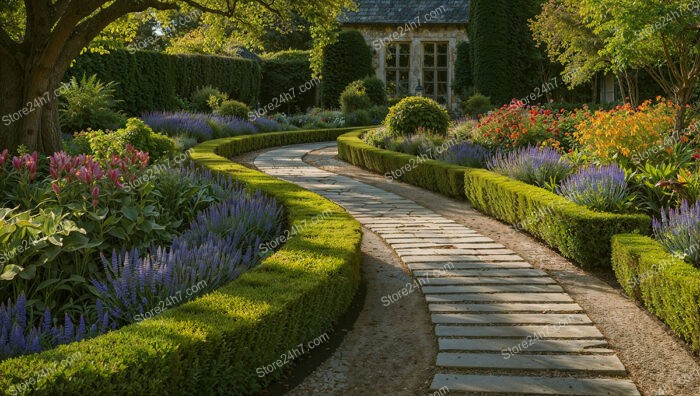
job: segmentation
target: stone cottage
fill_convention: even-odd
[[[343,29],[355,29],[361,32],[373,51],[373,61],[377,76],[385,82],[390,96],[398,97],[419,94],[433,99],[453,109],[460,104],[452,89],[455,73],[455,66],[457,46],[460,42],[467,41],[467,27],[469,12],[469,0],[357,0],[358,10],[344,15],[341,19]]]

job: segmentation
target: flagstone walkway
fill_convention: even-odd
[[[379,303],[390,309],[393,302],[419,288],[425,296],[431,315],[439,348],[431,389],[437,391],[446,387],[450,392],[591,395],[639,395],[636,386],[628,379],[625,368],[600,332],[577,303],[545,272],[534,268],[514,252],[491,240],[410,200],[350,178],[312,167],[301,160],[305,153],[335,144],[326,142],[284,147],[263,153],[254,162],[261,171],[311,190],[342,206],[360,222],[387,242],[414,275],[414,282],[402,290],[389,290]]]

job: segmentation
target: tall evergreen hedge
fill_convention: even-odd
[[[273,99],[290,92],[294,93],[292,99],[285,102],[278,110],[289,113],[303,111],[307,108],[315,105],[316,91],[319,82],[313,79],[310,64],[310,51],[291,50],[271,54],[263,57],[262,70],[262,80],[260,94],[260,102],[262,106],[273,102]],[[312,88],[302,93],[302,85],[305,89],[311,86]]]
[[[256,62],[244,59],[201,55],[174,55],[148,51],[138,51],[132,54],[125,50],[116,50],[106,54],[89,53],[80,56],[65,77],[96,74],[101,81],[106,82],[112,81],[117,82],[115,97],[120,101],[120,109],[131,115],[137,115],[145,111],[177,109],[180,99],[189,99],[192,93],[200,87],[210,85],[218,88],[222,91],[228,93],[231,98],[252,105],[256,104],[259,96],[261,76],[261,66]]]
[[[541,62],[547,62],[541,50],[536,48],[527,21],[540,12],[542,0],[471,0],[470,5],[470,14],[469,35],[471,42],[471,53],[474,89],[491,98],[496,103],[506,103],[515,98],[521,98],[530,94],[537,86],[541,88],[543,81]]]
[[[469,89],[473,87],[473,77],[471,61],[471,45],[467,42],[462,42],[457,47],[457,54],[455,64],[455,81],[453,86],[454,92],[462,97],[462,99],[466,99]]]
[[[322,102],[325,107],[338,107],[340,94],[352,82],[375,74],[372,65],[372,53],[360,32],[356,30],[348,30],[340,33],[337,41],[324,49],[322,72],[323,79],[322,90]]]

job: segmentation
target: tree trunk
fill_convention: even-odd
[[[56,92],[64,73],[63,68],[56,68],[48,72],[40,73],[25,73],[24,70],[34,70],[31,65],[22,69],[4,62],[0,67],[0,94],[3,99],[0,103],[0,149],[7,148],[14,153],[19,145],[23,145],[31,152],[35,150],[45,154],[50,154],[61,149],[61,139]]]

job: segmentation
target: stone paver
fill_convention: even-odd
[[[333,143],[316,143],[279,148],[260,155],[255,161],[256,166],[264,172],[307,188],[341,205],[360,222],[385,240],[412,272],[429,305],[441,351],[436,360],[436,373],[430,389],[437,390],[444,386],[458,392],[549,394],[638,395],[636,387],[626,376],[626,371],[600,332],[577,304],[547,274],[535,269],[515,253],[470,229],[400,196],[346,177],[315,168],[302,162],[303,156],[310,151],[333,145]],[[479,370],[479,376],[463,371]],[[400,295],[400,289],[386,292]]]

